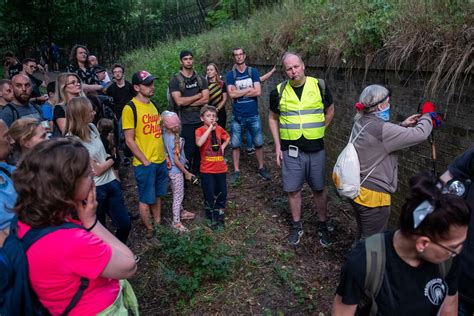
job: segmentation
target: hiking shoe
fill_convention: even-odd
[[[267,180],[271,180],[271,176],[267,169],[264,167],[259,169],[258,168],[258,173],[263,179],[269,181]]]
[[[233,172],[230,176],[230,181],[231,185],[234,185],[239,181],[240,177],[240,171],[237,171]]]
[[[332,245],[332,241],[330,237],[329,231],[326,222],[318,222],[318,234],[320,238],[320,244],[324,247],[328,247],[328,246]]]
[[[288,243],[293,246],[294,246],[298,245],[303,234],[303,230],[301,225],[292,225],[289,236],[288,237]]]
[[[256,151],[255,147],[253,145],[251,148],[247,148],[247,155],[254,155]]]

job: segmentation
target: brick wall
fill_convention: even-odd
[[[360,93],[365,86],[376,83],[390,87],[392,91],[391,103],[392,107],[391,120],[401,121],[406,117],[415,113],[420,102],[426,100],[424,93],[425,84],[431,73],[406,70],[399,72],[383,69],[374,69],[366,72],[362,69],[354,69],[349,73],[344,69],[326,69],[322,67],[307,65],[305,74],[325,79],[333,94],[335,107],[335,116],[333,122],[326,132],[325,141],[328,159],[327,175],[328,179],[338,155],[347,142],[352,125],[355,112],[353,107]],[[437,155],[437,169],[439,173],[443,173],[451,160],[474,143],[474,77],[471,73],[463,88],[457,90],[452,100],[448,103],[445,95],[436,99],[430,99],[437,104],[438,113],[446,113],[445,124],[434,132]],[[393,198],[393,205],[392,220],[398,218],[397,214],[408,190],[407,182],[410,177],[421,170],[432,170],[431,147],[428,141],[399,153],[399,180],[398,189]],[[281,71],[277,71],[263,86],[260,104],[261,112],[266,123],[268,108],[268,96],[270,92],[280,82],[286,79]],[[272,66],[264,63],[252,63],[263,74],[270,70]],[[267,127],[266,134],[271,138]],[[230,69],[229,65],[223,69]]]

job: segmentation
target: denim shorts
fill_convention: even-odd
[[[156,203],[156,198],[166,195],[168,187],[168,170],[166,166],[166,161],[159,164],[153,163],[147,166],[141,165],[134,167],[135,176],[138,188],[139,196],[139,201],[143,203],[151,205]]]
[[[263,146],[263,138],[261,121],[259,115],[248,117],[233,117],[231,124],[231,148],[240,148],[242,141],[242,133],[244,129],[247,129],[251,135],[254,145],[257,149]]]
[[[324,189],[325,181],[325,150],[321,150],[317,152],[305,153],[300,151],[297,158],[289,157],[288,150],[283,151],[282,174],[283,190],[286,192],[296,192],[301,190],[305,181],[308,183],[312,191],[320,191]]]

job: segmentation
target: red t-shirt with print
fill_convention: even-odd
[[[219,151],[213,151],[211,145],[211,133],[208,137],[204,144],[199,148],[201,156],[201,160],[200,171],[202,173],[212,173],[210,174],[226,173],[228,169],[224,159],[223,152],[221,146],[219,146]],[[220,145],[224,142],[229,138],[229,134],[221,127],[217,126],[215,130],[217,139],[219,144]],[[207,126],[203,126],[195,130],[195,137],[201,137],[205,132],[208,128]]]

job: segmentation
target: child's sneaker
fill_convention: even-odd
[[[176,232],[181,233],[185,233],[189,231],[181,222],[178,222],[173,224],[173,228]]]

